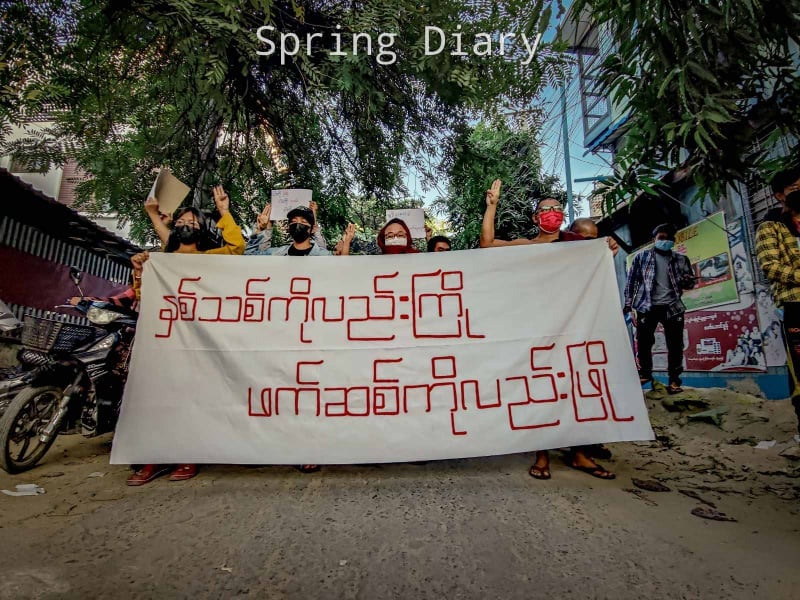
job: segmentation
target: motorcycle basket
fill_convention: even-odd
[[[76,325],[48,318],[25,315],[22,336],[22,344],[27,347],[46,352],[57,351],[70,351],[94,337],[94,327]]]

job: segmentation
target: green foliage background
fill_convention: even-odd
[[[503,182],[495,225],[497,238],[508,240],[523,237],[533,237],[538,233],[530,218],[535,201],[545,197],[553,197],[565,204],[566,196],[556,177],[543,175],[537,132],[527,128],[512,130],[506,122],[498,119],[491,123],[482,123],[474,127],[464,127],[453,140],[446,153],[445,164],[449,174],[447,195],[438,199],[433,206],[448,216],[455,235],[453,246],[460,249],[477,247],[480,235],[482,216],[485,209],[485,193],[495,179],[500,178]]]
[[[194,189],[193,203],[210,208],[210,185],[222,183],[231,195],[234,215],[240,223],[251,223],[274,188],[288,186],[313,188],[327,231],[340,231],[348,219],[348,208],[355,197],[371,198],[381,208],[391,207],[394,198],[405,197],[400,170],[403,161],[435,153],[442,140],[469,120],[530,104],[544,83],[560,73],[560,60],[541,46],[536,60],[527,66],[513,56],[467,57],[424,54],[424,26],[432,24],[451,32],[459,22],[466,40],[476,32],[511,31],[533,35],[547,26],[551,13],[550,3],[508,0],[502,2],[441,0],[422,4],[415,0],[342,2],[327,0],[139,0],[50,0],[34,3],[3,3],[0,36],[0,135],[9,133],[8,126],[46,109],[55,109],[56,126],[3,146],[2,150],[45,164],[60,164],[72,157],[93,177],[78,188],[80,203],[87,210],[114,210],[132,222],[134,236],[142,240],[150,227],[140,208],[158,166],[167,165]],[[397,62],[378,66],[375,55],[333,56],[331,37],[317,41],[311,56],[301,53],[281,65],[279,55],[258,56],[257,27],[271,23],[278,32],[329,33],[339,24],[346,42],[351,32],[396,33]]]
[[[613,47],[600,68],[600,91],[628,110],[627,132],[615,158],[617,172],[608,180],[606,202],[609,209],[643,191],[653,193],[661,174],[673,167],[687,168],[698,187],[698,199],[708,193],[716,199],[724,193],[726,183],[768,179],[774,171],[797,160],[800,131],[800,83],[797,52],[800,41],[800,0],[730,0],[714,2],[703,0],[576,0],[572,13],[587,9]],[[789,156],[775,156],[775,143],[783,136],[793,148]]]

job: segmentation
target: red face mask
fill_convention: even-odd
[[[550,211],[539,215],[539,228],[545,233],[554,233],[558,231],[563,223],[564,219],[564,214],[556,211]]]

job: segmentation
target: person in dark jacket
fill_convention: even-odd
[[[634,322],[637,328],[637,356],[639,363],[640,380],[643,384],[652,381],[652,350],[655,340],[655,330],[659,323],[663,324],[668,354],[668,371],[669,379],[668,392],[672,394],[682,392],[680,375],[683,370],[683,339],[685,306],[681,299],[683,291],[694,287],[696,280],[690,261],[686,256],[673,251],[676,230],[671,224],[661,224],[653,230],[654,247],[635,256],[628,275],[624,293],[625,301],[623,312],[628,313],[634,311]]]

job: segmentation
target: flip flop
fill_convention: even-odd
[[[549,467],[539,467],[535,465],[532,465],[529,470],[529,475],[534,478],[540,480],[547,480],[551,479],[551,475]]]
[[[605,480],[612,480],[616,478],[615,474],[607,470],[598,463],[593,466],[580,466],[572,464],[568,464],[572,468],[587,473],[597,478]]]
[[[667,392],[670,394],[676,394],[681,393],[685,390],[679,385],[670,383],[667,388]]]

